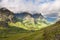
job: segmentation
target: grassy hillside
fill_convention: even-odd
[[[21,28],[28,30],[39,30],[45,27],[49,26],[49,23],[47,24],[41,21],[42,22],[39,22],[36,24],[27,20],[24,20],[24,22],[18,22],[12,23],[14,22],[8,22],[9,26],[13,26]]]
[[[32,31],[28,31],[21,28],[15,27],[9,27],[4,29],[4,28],[3,26],[1,30],[0,28],[0,40],[60,40],[59,37],[60,39],[60,21],[56,23],[57,24],[52,25],[40,30],[36,31],[30,30]]]

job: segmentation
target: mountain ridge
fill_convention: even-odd
[[[2,8],[0,9],[0,13],[2,16],[0,17],[0,19],[2,19],[1,21],[4,20],[5,23],[8,23],[9,26],[15,26],[20,28],[21,27],[21,28],[27,29],[27,30],[37,30],[44,27],[46,27],[48,25],[48,22],[41,13],[40,14],[35,14],[33,15],[28,12],[23,12],[19,14],[15,14],[13,12],[9,11],[8,9]],[[36,16],[36,19],[33,16]],[[8,21],[8,20],[10,20]],[[37,16],[36,15],[37,15]],[[6,22],[7,21],[7,22]],[[15,23],[14,23],[15,22]]]

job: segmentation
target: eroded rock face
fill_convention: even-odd
[[[0,21],[8,21],[12,22],[14,20],[12,20],[14,16],[14,13],[5,8],[0,8]]]
[[[45,18],[41,13],[37,13],[32,16],[36,19],[44,19]]]
[[[8,22],[13,22],[14,13],[5,8],[0,8],[0,27],[9,27]]]

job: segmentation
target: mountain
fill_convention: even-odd
[[[25,18],[30,18],[31,17],[32,19],[32,15],[30,13],[26,12],[22,12],[20,13],[15,13],[14,16],[17,20],[18,21],[22,22]]]
[[[10,26],[13,26],[21,28],[28,30],[40,30],[42,28],[47,27],[49,23],[47,23],[47,21],[41,13],[40,14],[36,13],[38,14],[34,14],[32,15],[31,13],[27,12],[23,12],[15,14],[9,10],[5,8],[1,8],[0,11],[0,19],[1,23],[0,24],[4,25],[5,27],[6,24]],[[5,22],[5,26],[4,24]]]
[[[5,8],[0,8],[0,27],[8,27],[8,22],[13,22],[14,13],[9,10]]]
[[[8,21],[8,20],[12,22],[13,16],[14,18],[14,13],[9,10],[5,8],[0,8],[0,21]]]
[[[46,20],[44,16],[40,13],[39,14],[37,13],[32,15],[31,13],[25,12],[21,12],[23,13],[19,13],[15,14],[15,17],[21,20],[21,19],[24,20],[24,19],[31,20],[32,19],[36,22],[40,20]]]
[[[47,21],[44,16],[40,13],[35,13],[37,14],[33,14],[34,20],[35,18],[35,23],[40,22],[47,22]]]
[[[20,18],[25,18],[27,16],[28,18],[28,14],[31,18],[32,17],[36,19],[40,18],[41,19],[45,18],[44,17],[40,12],[39,14],[37,13],[32,15],[31,13],[25,12],[20,12],[22,13],[17,13],[16,12],[15,17]]]
[[[22,13],[17,13],[13,14],[15,15],[15,17],[23,19],[27,16],[29,15],[32,16],[30,13],[26,12],[20,12]]]
[[[23,12],[19,13],[13,15],[16,17],[17,22],[22,22],[19,24],[23,24],[24,26],[24,28],[31,30],[35,30],[48,26],[49,24],[47,20],[45,18],[40,12],[40,14],[38,13],[32,15],[31,13],[26,12]],[[20,28],[20,25],[19,26]]]
[[[34,19],[35,18],[38,18],[43,19],[45,17],[40,13],[37,13],[33,14]]]

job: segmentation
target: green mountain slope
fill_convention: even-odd
[[[26,30],[21,28],[15,27],[9,27],[5,29],[0,29],[0,40],[60,40],[60,21],[59,21],[53,25],[50,26],[40,30],[36,31],[31,30],[31,31]]]

